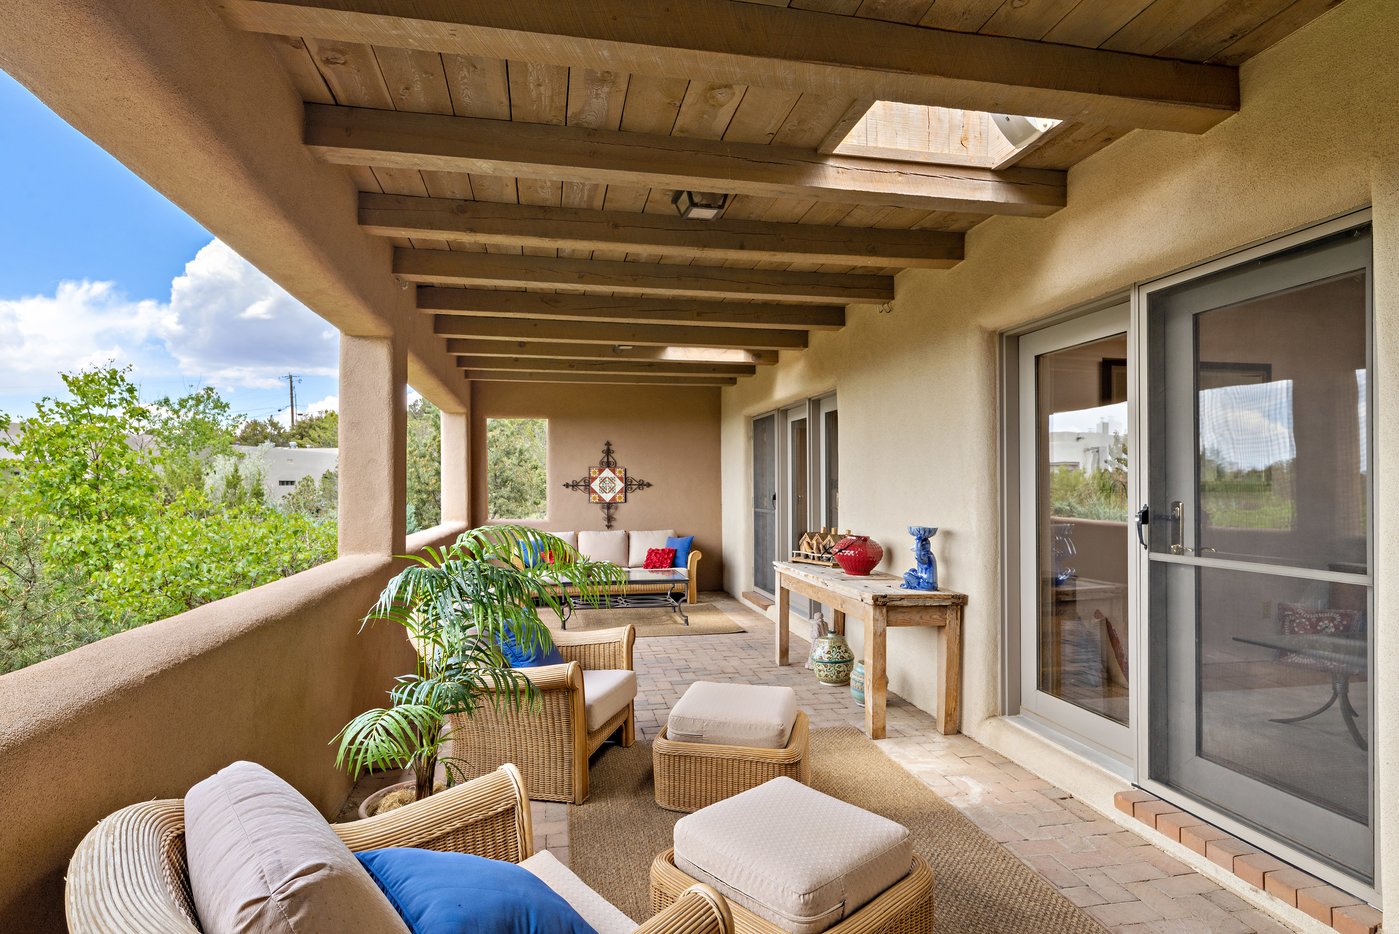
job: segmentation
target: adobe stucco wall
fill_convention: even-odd
[[[104,640],[0,678],[0,812],[5,815],[0,841],[0,931],[54,932],[63,931],[63,872],[77,843],[98,820],[128,803],[183,796],[190,786],[236,759],[257,760],[293,784],[326,814],[334,814],[351,787],[347,776],[334,768],[333,737],[354,714],[380,703],[394,676],[413,670],[412,651],[399,628],[383,624],[360,632],[360,621],[396,565],[387,558],[347,557],[263,587]],[[449,542],[462,528],[445,526],[409,539],[410,549]]]
[[[724,580],[720,494],[720,405],[718,389],[698,387],[545,384],[478,382],[473,384],[471,453],[473,517],[486,521],[485,428],[488,418],[549,418],[548,457],[548,519],[526,524],[552,531],[603,529],[601,507],[590,503],[587,494],[563,489],[562,483],[588,475],[588,468],[597,464],[605,441],[612,440],[619,464],[632,476],[652,482],[652,488],[634,493],[618,510],[615,528],[630,530],[675,529],[678,534],[695,534],[695,545],[704,553],[699,567],[700,589],[721,589]]]
[[[907,524],[940,525],[935,544],[945,585],[969,594],[965,638],[964,731],[989,743],[1011,743],[1000,706],[1001,619],[997,332],[1061,312],[1257,241],[1374,205],[1378,608],[1375,632],[1380,714],[1399,708],[1399,641],[1396,637],[1399,483],[1388,471],[1399,461],[1399,156],[1399,60],[1392,43],[1399,30],[1399,5],[1390,0],[1349,0],[1243,67],[1243,111],[1203,136],[1135,131],[1070,173],[1068,208],[1045,220],[996,218],[970,232],[966,261],[950,271],[904,271],[889,314],[868,306],[851,307],[844,331],[812,334],[811,348],[723,392],[725,588],[737,594],[751,581],[750,416],[835,387],[841,423],[842,525],[875,535],[889,553],[883,569],[899,571],[908,566]],[[903,630],[889,633],[890,688],[926,710],[935,707],[935,632]],[[1399,794],[1381,793],[1380,823],[1386,827],[1382,874],[1399,880],[1399,823]],[[1399,742],[1382,728],[1376,755],[1382,793],[1399,785]],[[1065,776],[1101,799],[1111,784],[1062,769]],[[1388,906],[1399,914],[1399,885]]]

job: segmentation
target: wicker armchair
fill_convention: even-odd
[[[466,762],[468,774],[484,774],[507,762],[515,764],[521,771],[534,799],[583,803],[589,794],[588,759],[607,739],[620,730],[622,746],[631,746],[636,738],[634,704],[629,704],[594,731],[587,729],[583,670],[633,670],[634,626],[587,632],[553,632],[554,641],[567,663],[521,670],[540,692],[540,704],[534,708],[482,703],[471,716],[453,716],[452,725],[457,738],[453,755]]]
[[[183,799],[142,802],[119,810],[97,824],[83,839],[70,862],[65,893],[66,917],[71,934],[196,934],[200,931],[190,889],[185,851]],[[529,802],[519,771],[508,765],[491,774],[434,795],[428,799],[366,820],[330,825],[352,851],[398,846],[463,852],[518,863],[533,854]],[[640,934],[729,934],[733,927],[726,901],[709,887],[696,886],[674,904],[636,929]]]

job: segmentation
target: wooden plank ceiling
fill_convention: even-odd
[[[420,307],[468,379],[725,386],[807,343],[808,331],[841,327],[847,303],[888,301],[900,268],[947,268],[962,259],[964,231],[993,215],[1047,216],[1066,203],[1066,170],[1135,127],[1201,133],[1238,110],[1237,65],[1336,5],[1340,0],[587,0],[528,0],[468,4],[446,0],[219,0],[232,27],[265,34],[308,107],[304,141],[322,159],[349,171],[360,188],[362,229],[394,243],[393,273],[417,286]],[[1063,122],[1000,170],[828,154],[875,99],[1056,118]],[[679,218],[670,198],[680,188],[730,194],[721,219]]]

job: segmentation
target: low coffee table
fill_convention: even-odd
[[[688,626],[688,617],[684,610],[688,595],[689,573],[686,568],[668,568],[656,570],[637,568],[623,568],[626,584],[621,593],[606,594],[603,598],[606,606],[620,608],[650,606],[667,606]],[[562,624],[565,629],[574,608],[589,609],[594,605],[582,599],[570,588],[565,588],[566,612]]]

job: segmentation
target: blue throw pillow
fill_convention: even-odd
[[[527,568],[533,567],[540,563],[542,543],[516,539],[517,546],[523,565]]]
[[[675,549],[674,568],[684,568],[688,567],[689,556],[693,546],[694,536],[689,536],[668,538],[665,547]]]
[[[518,644],[513,633],[507,630],[499,643],[502,653],[512,668],[522,668],[539,667],[557,664],[562,664],[566,661],[550,638],[545,645],[534,646],[531,650],[522,649]]]
[[[563,898],[535,876],[515,864],[460,853],[408,848],[384,848],[355,854],[414,934],[597,934]]]

